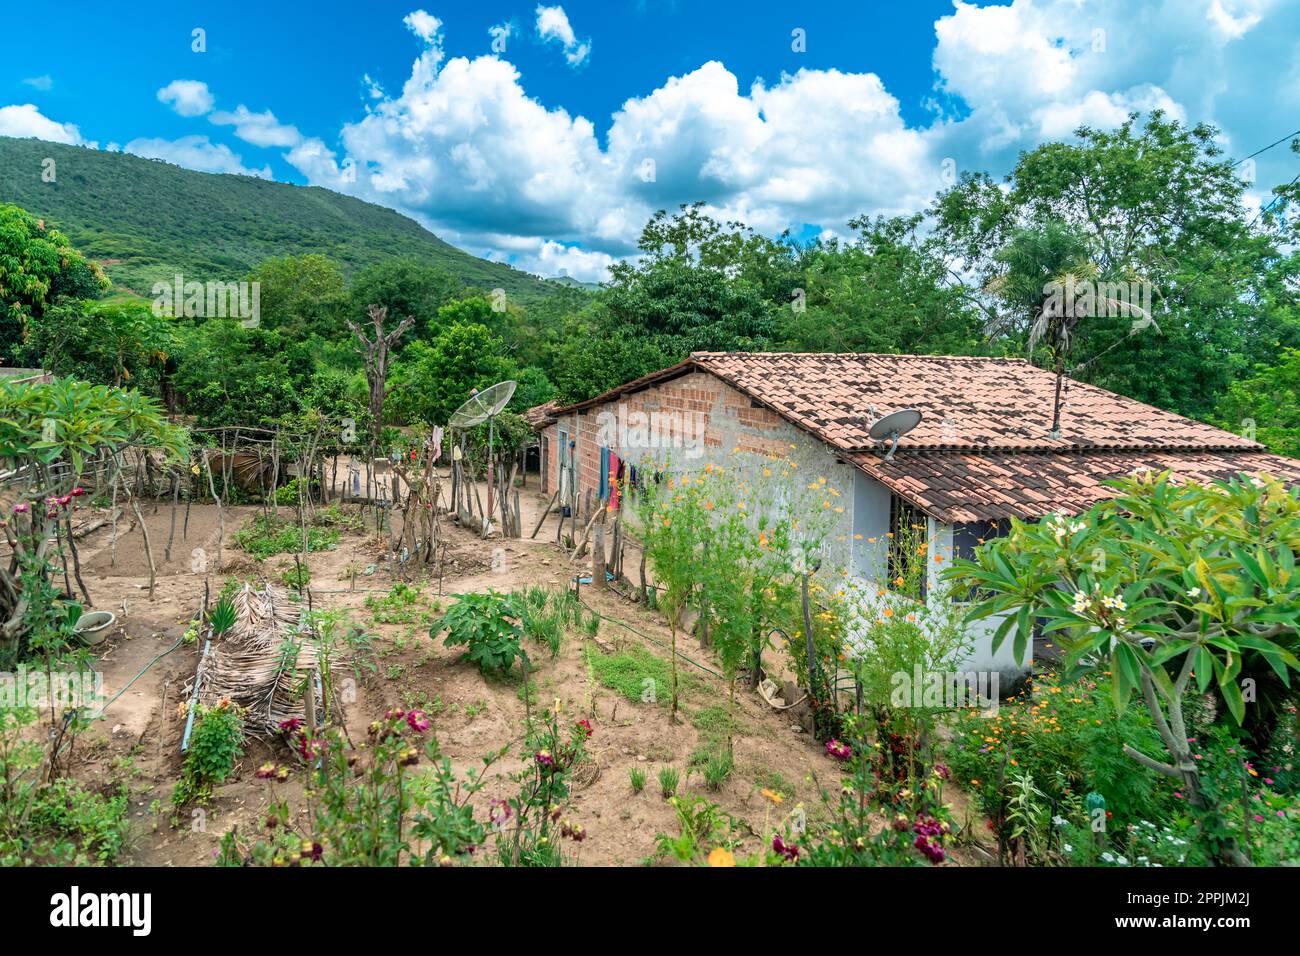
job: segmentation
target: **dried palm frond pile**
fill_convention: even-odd
[[[293,718],[305,719],[305,691],[310,681],[317,701],[317,713],[324,713],[317,678],[322,650],[312,637],[299,631],[301,610],[282,590],[268,584],[259,589],[245,583],[232,599],[237,620],[225,637],[213,646],[200,668],[198,701],[209,707],[225,698],[247,709],[246,730],[256,736],[275,734],[283,721]]]

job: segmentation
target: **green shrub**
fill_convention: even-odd
[[[240,708],[226,701],[212,708],[198,706],[179,782],[171,795],[173,806],[177,811],[193,801],[204,802],[210,797],[212,785],[224,783],[243,753],[243,714]]]
[[[235,533],[232,540],[237,547],[259,559],[264,559],[278,554],[301,552],[303,548],[303,534],[300,525],[288,519],[264,514],[258,514],[253,516],[247,525]],[[312,552],[330,549],[336,546],[340,536],[339,530],[311,525],[307,530],[307,551]]]
[[[466,646],[462,659],[476,663],[484,674],[492,672],[508,673],[517,657],[527,666],[528,657],[521,645],[520,612],[517,601],[511,596],[491,590],[483,594],[469,593],[460,596],[457,601],[430,629],[431,638],[446,630],[445,646]]]

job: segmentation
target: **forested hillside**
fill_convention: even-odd
[[[527,273],[481,259],[449,245],[411,219],[389,209],[317,187],[302,187],[242,176],[194,172],[157,160],[36,140],[0,137],[0,202],[12,203],[54,223],[88,259],[99,261],[116,287],[147,295],[154,281],[170,281],[177,272],[197,281],[241,279],[266,258],[318,254],[333,259],[348,276],[364,266],[390,259],[413,259],[441,269],[465,285],[485,290],[504,288],[509,296],[525,301],[547,296],[555,287]],[[42,178],[46,158],[55,160],[53,182]]]

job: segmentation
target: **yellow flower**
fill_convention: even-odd
[[[707,858],[707,862],[710,867],[735,867],[736,863],[734,855],[729,851],[720,847],[711,851]]]

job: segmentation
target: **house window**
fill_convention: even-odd
[[[1005,536],[1010,529],[1009,519],[988,519],[974,522],[958,522],[953,525],[953,558],[973,559],[978,548],[985,543],[999,537]],[[973,587],[966,591],[956,590],[953,595],[953,600],[967,602],[975,600],[977,588]]]
[[[923,549],[927,543],[928,515],[894,493],[890,502],[889,541],[887,564],[889,580],[893,581],[900,577],[909,580],[919,573],[921,597],[925,598],[927,590],[927,575],[926,554]]]

